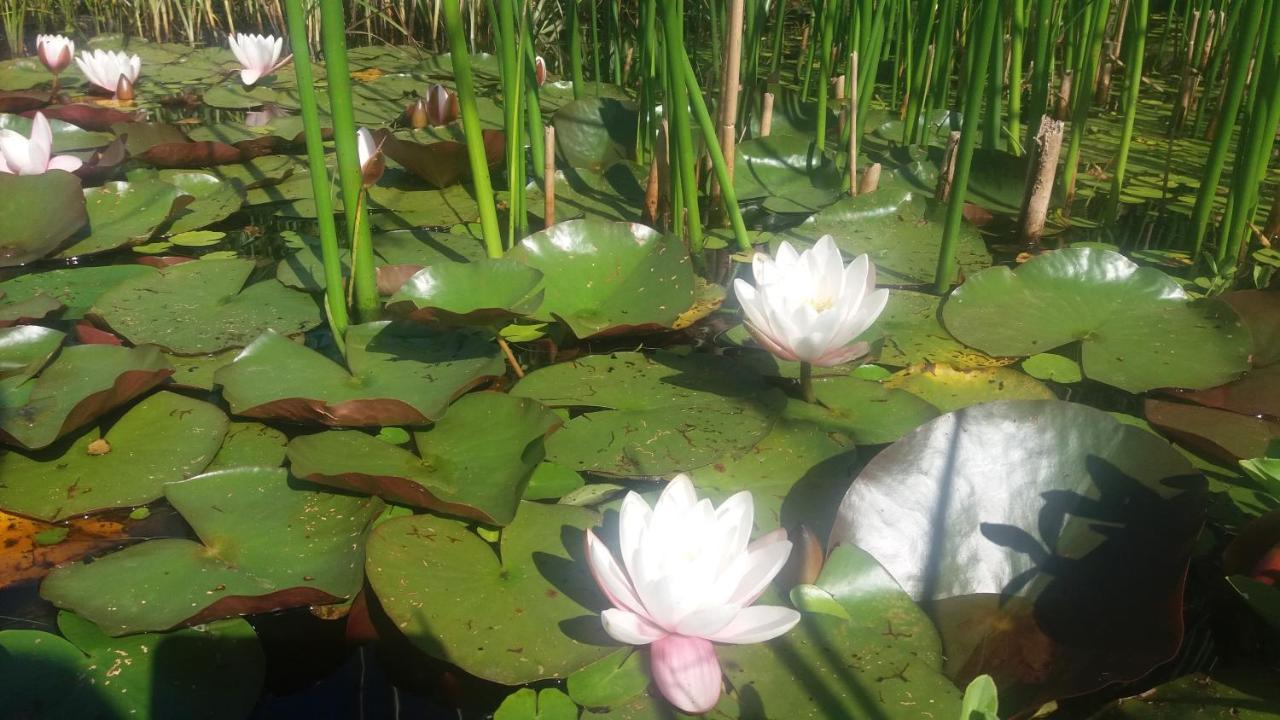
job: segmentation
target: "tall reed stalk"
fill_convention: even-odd
[[[1149,0],[1132,0],[1131,7],[1134,15],[1125,72],[1124,116],[1120,143],[1112,176],[1111,190],[1108,200],[1105,215],[1109,222],[1115,222],[1121,191],[1123,187],[1127,164],[1135,123],[1141,85],[1148,28]]]
[[[999,10],[997,3],[983,2],[979,11],[966,53],[971,56],[970,73],[965,82],[965,97],[963,110],[966,121],[962,124],[960,140],[956,152],[955,173],[945,219],[943,235],[934,280],[934,290],[940,294],[947,291],[956,277],[958,267],[957,263],[956,246],[960,231],[974,148],[978,132],[978,123],[967,120],[976,117],[982,102],[982,93],[989,68],[987,67],[996,35]],[[1000,68],[990,68],[991,73],[998,73]]]
[[[678,183],[686,216],[684,224],[690,249],[696,263],[700,263],[703,246],[694,155],[689,113],[688,94],[683,68],[683,0],[661,0],[668,90],[667,115],[670,127],[669,137],[672,142],[670,153],[674,185]]]
[[[682,46],[683,69],[687,91],[711,159],[713,168],[719,183],[724,209],[730,219],[736,242],[741,252],[750,252],[752,248],[738,204],[735,190],[727,161],[714,132],[714,127],[697,81],[693,66]]]

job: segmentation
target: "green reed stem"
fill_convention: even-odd
[[[1027,124],[1027,138],[1024,144],[1029,146],[1031,139],[1038,127],[1040,118],[1047,110],[1053,75],[1053,58],[1052,47],[1056,34],[1053,9],[1053,0],[1036,0],[1035,23],[1035,39],[1032,72],[1030,80],[1030,95],[1027,110],[1030,120]]]
[[[1246,0],[1246,6],[1231,45],[1229,75],[1218,112],[1217,131],[1210,147],[1192,215],[1193,231],[1193,258],[1199,258],[1203,248],[1213,207],[1239,111],[1250,67],[1250,60],[1262,22],[1265,0]]]
[[[1074,196],[1078,162],[1093,97],[1093,79],[1096,74],[1101,53],[1110,6],[1110,0],[1088,0],[1091,4],[1086,10],[1084,35],[1086,42],[1078,63],[1079,71],[1075,73],[1073,89],[1074,99],[1069,143],[1064,164],[1064,185],[1068,199]]]
[[[772,51],[770,59],[770,76],[775,78],[779,74],[782,57],[784,53],[784,34],[786,15],[787,0],[774,0],[776,11],[771,47]]]
[[[581,99],[585,94],[585,81],[583,75],[583,67],[581,41],[581,31],[579,13],[579,0],[569,0],[568,14],[569,51],[574,100]]]
[[[467,41],[457,4],[446,0],[443,4],[445,22],[468,157],[476,199],[479,209],[482,234],[488,257],[499,258],[503,255],[501,235],[481,129]]]
[[[684,74],[687,92],[712,162],[713,168],[720,186],[721,196],[725,210],[730,219],[736,241],[742,252],[750,253],[752,248],[736,197],[736,191],[728,171],[726,160],[696,78],[695,71],[687,53],[682,46]]]
[[[1008,83],[1009,93],[1006,125],[1007,129],[1009,150],[1020,155],[1022,127],[1021,109],[1024,50],[1027,32],[1026,0],[1009,0],[1010,15],[1009,68]]]
[[[1124,116],[1120,144],[1112,177],[1111,190],[1106,209],[1106,217],[1112,223],[1116,219],[1121,191],[1123,187],[1128,157],[1130,150],[1140,92],[1148,27],[1149,0],[1131,0],[1134,17],[1131,27],[1132,33],[1129,43],[1129,51],[1125,72]]]
[[[949,289],[957,274],[956,246],[960,231],[974,148],[978,132],[978,123],[965,121],[962,126],[956,154],[954,179],[945,218],[944,231],[934,281],[934,290],[941,295]],[[982,93],[997,29],[999,10],[998,3],[983,2],[975,23],[976,34],[971,33],[967,53],[971,54],[970,74],[965,83],[965,99],[962,111],[966,119],[976,117],[982,102]],[[993,68],[992,72],[999,72],[999,68]]]
[[[376,320],[379,312],[379,296],[377,290],[375,260],[368,220],[359,216],[364,212],[359,201],[363,180],[357,147],[357,132],[352,101],[351,81],[346,52],[346,29],[342,0],[320,0],[322,43],[326,65],[335,150],[340,177],[345,219],[352,256],[351,266],[354,283],[354,310],[360,322]],[[304,55],[298,64],[308,62]]]
[[[1003,87],[1003,69],[1004,65],[1003,42],[992,42],[990,49],[991,56],[988,65],[985,111],[983,118],[983,148],[996,149],[999,145],[1001,133],[1001,111]],[[998,17],[997,22],[998,28],[1003,25]]]
[[[284,4],[290,49],[294,57],[293,64],[297,81],[317,223],[320,238],[322,259],[326,288],[325,292],[328,315],[334,336],[342,338],[350,321],[343,290],[344,282],[328,172],[326,165],[322,126],[307,41],[306,16],[301,0],[285,0]]]
[[[664,42],[666,50],[669,95],[668,100],[669,138],[675,140],[670,157],[673,177],[678,169],[680,188],[684,202],[684,210],[687,215],[686,228],[690,250],[696,262],[700,262],[703,243],[695,169],[695,162],[689,113],[688,91],[682,69],[684,48],[683,15],[683,0],[662,0]]]
[[[828,99],[831,92],[830,82],[832,74],[832,52],[834,29],[838,7],[838,0],[825,0],[820,17],[820,69],[818,86],[817,123],[815,134],[815,152],[812,161],[819,163],[825,148]]]

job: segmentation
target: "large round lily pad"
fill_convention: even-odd
[[[379,499],[317,491],[293,483],[282,468],[244,467],[216,471],[164,486],[165,497],[192,527],[201,542],[184,539],[149,540],[89,562],[61,566],[49,574],[41,587],[42,596],[59,607],[76,611],[113,636],[158,630],[301,605],[330,603],[353,596],[363,582],[360,563],[365,532],[384,506]]]
[[[568,103],[555,112],[551,124],[555,127],[558,153],[565,165],[575,168],[586,168],[600,171],[616,162],[629,159],[634,155],[639,114],[633,103],[608,97],[588,97]]]
[[[773,236],[806,247],[824,235],[831,234],[846,258],[868,253],[876,268],[878,283],[893,285],[919,285],[932,282],[936,266],[943,226],[944,207],[913,191],[890,187],[880,191],[842,199],[819,212],[797,227]],[[957,239],[957,256],[961,273],[970,275],[990,266],[991,258],[979,233],[972,225],[964,224]]]
[[[1101,410],[1057,401],[1001,401],[960,410],[931,421],[875,457],[858,476],[840,506],[831,544],[852,543],[870,552],[917,602],[926,602],[941,630],[951,676],[963,683],[983,672],[993,675],[1000,687],[1001,706],[1010,712],[1142,675],[1174,654],[1182,637],[1182,587],[1190,554],[1207,505],[1204,481],[1185,458],[1160,438],[1140,428],[1123,425]]]
[[[508,259],[498,259],[463,263],[451,262],[436,263],[417,272],[390,298],[389,308],[402,302],[417,319],[444,325],[490,325],[516,317],[533,313],[542,302],[542,294],[538,289],[543,277],[541,270]]]
[[[457,401],[431,430],[414,434],[417,454],[356,431],[334,431],[294,438],[287,451],[294,475],[311,481],[380,496],[389,500],[500,525],[511,523],[534,468],[544,457],[543,439],[561,421],[533,400],[489,392],[469,394]]]
[[[562,319],[579,338],[636,331],[649,331],[672,327],[682,313],[694,303],[694,276],[689,255],[678,238],[664,235],[644,225],[589,219],[566,221],[526,237],[508,256],[544,273],[545,300],[535,317],[544,320]]]
[[[0,217],[5,218],[5,231],[0,239],[0,268],[24,264],[43,257],[55,250],[90,220],[86,210],[85,195],[81,190],[80,180],[74,175],[61,171],[51,171],[40,175],[24,176],[0,173]]]
[[[99,297],[91,313],[117,333],[136,344],[154,344],[178,354],[193,355],[211,353],[233,347],[242,347],[267,330],[289,335],[300,333],[317,326],[322,320],[315,300],[306,294],[285,287],[273,278],[244,287],[256,264],[247,259],[222,259],[183,263],[167,267],[157,274],[125,280]]]
[[[166,634],[147,633],[124,638],[111,638],[87,620],[66,612],[58,614],[57,627],[62,636],[38,630],[9,630],[0,632],[0,697],[4,697],[6,716],[40,718],[44,720],[81,720],[85,718],[135,718],[139,720],[216,720],[248,716],[257,701],[265,671],[265,658],[252,626],[240,618]]]
[[[432,232],[417,228],[375,233],[372,238],[377,268],[418,269],[440,263],[461,263],[483,259],[486,253],[480,240],[470,235]],[[321,250],[317,239],[306,235],[287,241],[298,250],[283,258],[277,266],[276,278],[285,285],[311,292],[322,292],[326,287]],[[338,254],[344,277],[350,273],[350,252],[343,247]]]
[[[614,353],[551,366],[530,374],[513,388],[513,394],[533,398],[552,407],[599,408],[573,418],[547,440],[547,459],[569,468],[623,476],[664,475],[691,469],[747,451],[766,435],[786,401],[779,391],[769,388],[764,378],[744,366],[726,358],[704,355]]]
[[[30,449],[43,448],[61,436],[92,421],[104,413],[125,403],[152,388],[173,372],[161,353],[154,347],[127,348],[109,345],[80,345],[63,349],[38,377],[26,379],[14,378],[0,382],[0,440]]]
[[[909,392],[891,387],[887,383],[850,377],[828,377],[814,381],[814,391],[819,401],[830,412],[821,422],[845,431],[859,444],[881,444],[893,442],[920,425],[938,416],[938,409],[925,400]]]
[[[234,414],[337,426],[421,425],[439,418],[453,400],[475,386],[501,375],[505,369],[496,345],[483,336],[467,332],[439,332],[384,321],[349,326],[346,337],[346,366],[271,331],[251,343],[233,362],[214,373]]]
[[[960,369],[974,369],[1009,364],[1008,360],[995,358],[960,343],[943,328],[938,318],[941,301],[940,297],[908,290],[895,289],[890,291],[888,304],[872,326],[857,339],[872,344],[877,363],[898,367],[924,363],[944,363]]]
[[[600,521],[597,513],[577,507],[523,502],[512,524],[502,530],[498,552],[461,522],[426,514],[390,520],[376,527],[369,537],[366,569],[370,583],[385,611],[402,633],[421,650],[449,662],[474,675],[503,684],[522,684],[545,678],[564,677],[615,650],[602,628],[597,613],[606,606],[584,562],[584,531]]]
[[[146,265],[134,264],[130,265],[104,265],[57,269],[39,273],[23,274],[0,283],[0,288],[6,302],[22,301],[41,295],[57,299],[65,308],[59,316],[63,319],[74,320],[81,319],[102,293],[127,279],[155,275],[156,271]]]
[[[745,141],[737,145],[733,184],[739,201],[764,199],[769,209],[780,212],[815,212],[835,201],[848,188],[843,175],[830,158],[814,146],[811,135],[779,134]]]
[[[954,293],[943,308],[943,324],[961,341],[996,356],[1024,356],[1047,351],[1080,340],[1083,370],[1090,378],[1133,392],[1168,386],[1196,389],[1225,384],[1248,368],[1250,337],[1233,310],[1218,301],[1192,301],[1173,279],[1153,268],[1142,268],[1116,252],[1089,248],[1069,248],[1037,256],[1014,271],[1000,266],[971,277]]]
[[[76,236],[69,245],[61,249],[56,257],[69,258],[105,252],[145,242],[164,224],[192,200],[175,186],[157,179],[146,179],[135,182],[111,181],[99,187],[83,190],[84,204],[88,214],[88,227]],[[42,199],[40,207],[47,207],[48,199]]]
[[[161,497],[164,483],[196,475],[211,461],[221,444],[227,429],[227,418],[220,409],[208,403],[164,391],[148,398],[130,410],[103,435],[96,431],[84,434],[57,456],[32,456],[14,451],[0,452],[0,475],[5,479],[0,488],[0,509],[49,522],[102,509],[143,505]]]

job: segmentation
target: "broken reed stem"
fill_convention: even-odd
[[[877,189],[881,174],[882,167],[880,163],[873,163],[867,168],[862,177],[859,186],[859,193],[864,194],[873,192]]]
[[[948,141],[944,154],[935,192],[935,198],[940,202],[946,203],[949,199],[954,178],[956,162],[956,155],[961,135],[960,131],[954,131],[949,134]]]
[[[555,185],[556,173],[555,150],[555,127],[550,125],[545,128],[544,151],[544,171],[543,175],[544,197],[544,227],[550,227],[555,224]]]
[[[760,137],[766,137],[770,135],[772,122],[774,103],[774,94],[770,92],[764,92],[762,98],[762,110],[760,122]]]
[[[1018,226],[1018,241],[1027,246],[1037,246],[1043,233],[1061,149],[1064,131],[1064,122],[1047,116],[1042,117],[1032,145],[1033,159],[1029,169],[1029,180],[1027,184]]]

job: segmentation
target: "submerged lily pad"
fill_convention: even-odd
[[[148,398],[130,410],[104,434],[88,432],[55,456],[24,454],[16,451],[0,452],[0,475],[5,479],[0,488],[0,509],[49,522],[104,509],[144,505],[162,497],[163,484],[196,475],[211,461],[223,441],[228,421],[224,413],[211,404],[164,391]]]
[[[364,533],[385,505],[377,499],[315,491],[292,484],[283,468],[243,467],[212,472],[164,485],[165,497],[192,527],[200,540],[164,539],[147,541],[85,563],[68,564],[52,571],[41,586],[41,596],[58,606],[79,613],[113,636],[193,625],[217,619],[312,604],[332,603],[353,596],[360,586]]]
[[[0,268],[21,265],[43,257],[55,250],[89,221],[79,177],[62,171],[51,171],[39,175],[21,176],[0,172],[0,217],[5,217],[5,231],[0,239]]]
[[[514,686],[546,678],[562,678],[607,655],[616,648],[601,629],[598,613],[606,605],[584,564],[584,531],[600,522],[598,514],[580,507],[522,502],[513,523],[502,530],[498,552],[461,522],[428,514],[399,518],[378,525],[370,535],[366,564],[369,581],[381,605],[398,629],[420,649],[481,678]]]
[[[61,436],[92,421],[101,415],[149,390],[172,373],[172,369],[155,347],[126,348],[110,345],[79,345],[63,349],[37,377],[18,383],[12,380],[0,382],[0,440],[31,449],[43,448]]]
[[[639,224],[582,219],[563,222],[527,237],[508,256],[544,273],[545,297],[535,319],[564,321],[578,338],[670,328],[694,302],[694,276],[689,256],[680,240]]]
[[[505,525],[512,521],[529,478],[544,455],[543,438],[561,422],[535,401],[484,391],[460,398],[429,431],[414,434],[418,455],[364,433],[352,431],[334,431],[295,438],[289,446],[288,452],[293,474],[307,480],[379,496],[383,499],[475,519],[488,524]]]
[[[1059,401],[1003,401],[969,408],[935,419],[876,456],[858,476],[840,506],[830,545],[852,543],[872,554],[917,602],[927,603],[947,647],[948,673],[961,684],[982,673],[992,674],[1000,688],[1001,706],[1011,713],[1058,698],[1087,692],[1109,682],[1140,677],[1175,654],[1182,637],[1182,589],[1189,556],[1203,519],[1207,495],[1203,479],[1181,455],[1160,438],[1140,428],[1123,425],[1102,411]]]
[[[726,358],[704,355],[613,353],[550,366],[529,374],[511,390],[513,394],[536,399],[549,406],[599,409],[574,417],[547,441],[548,459],[575,471],[589,470],[620,476],[662,475],[692,469],[748,450],[766,435],[786,401],[779,391],[769,388],[764,378],[740,364]]]
[[[265,657],[252,627],[242,619],[219,622],[170,634],[144,634],[123,638],[111,638],[81,616],[59,612],[56,626],[61,635],[35,630],[0,630],[0,696],[5,698],[5,712],[45,720],[79,720],[85,718],[135,718],[139,720],[184,720],[246,717],[256,705],[265,673]]]
[[[1118,253],[1086,248],[1069,248],[1037,256],[1014,271],[996,267],[972,277],[953,293],[943,309],[943,324],[961,341],[996,356],[1022,356],[1043,352],[1080,340],[1083,371],[1088,377],[1134,393],[1167,386],[1195,389],[1216,386],[1235,378],[1248,367],[1250,344],[1248,333],[1230,307],[1216,301],[1192,301],[1174,280],[1158,270],[1140,267]]]
[[[793,229],[778,233],[773,237],[806,247],[824,235],[832,235],[838,247],[848,258],[867,253],[876,267],[878,283],[892,285],[919,285],[932,282],[937,263],[945,207],[914,192],[893,188],[886,188],[882,191],[845,198],[824,209]],[[960,272],[967,276],[990,266],[992,260],[977,229],[966,223],[957,238],[957,254]]]
[[[99,297],[91,313],[134,344],[154,344],[178,354],[206,354],[246,345],[266,330],[293,335],[315,327],[322,321],[315,299],[270,279],[244,287],[256,264],[245,258],[182,263],[165,268],[157,274],[126,280]]]
[[[481,335],[463,332],[438,332],[383,321],[349,326],[346,337],[346,367],[274,332],[265,333],[253,342],[230,364],[214,373],[234,414],[337,426],[419,425],[439,419],[452,401],[470,389],[505,372],[497,346]],[[290,368],[283,375],[279,368]]]

